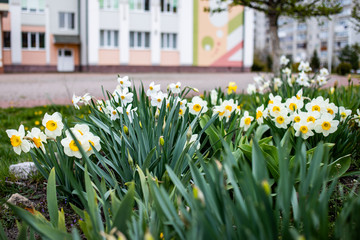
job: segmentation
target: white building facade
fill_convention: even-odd
[[[239,71],[248,69],[252,65],[253,49],[253,12],[238,6],[233,13],[218,18],[215,22],[209,17],[209,13],[203,11],[203,5],[210,3],[199,0],[192,1],[184,0],[32,0],[10,0],[8,14],[2,17],[3,27],[3,40],[2,49],[5,72],[34,71],[104,71],[122,69],[139,66],[138,70],[172,67],[176,70],[188,67],[199,67],[233,69]],[[199,54],[204,51],[211,56],[203,60]],[[200,29],[198,24],[209,25]],[[231,34],[235,36],[234,40],[229,39]],[[244,26],[245,21],[250,24]],[[238,33],[237,37],[231,33]],[[251,34],[245,34],[245,30]],[[246,51],[243,50],[246,45]]]
[[[331,69],[331,67],[338,64],[337,55],[341,49],[347,45],[352,45],[356,43],[360,43],[360,34],[356,32],[352,26],[351,18],[352,0],[343,0],[342,5],[343,9],[341,13],[333,16],[329,19],[325,18],[314,18],[308,19],[304,22],[300,22],[291,18],[285,17],[281,17],[278,22],[279,28],[278,33],[280,40],[280,46],[282,53],[290,57],[295,62],[299,62],[302,60],[309,60],[316,50],[322,65]],[[255,46],[255,51],[271,50],[271,46],[269,36],[269,26],[268,21],[263,13],[256,12],[255,23],[255,38],[254,42]]]

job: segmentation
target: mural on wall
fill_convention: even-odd
[[[216,0],[203,1],[199,0],[194,0],[194,42],[193,63],[197,66],[224,66],[241,67],[243,64],[243,28],[244,18],[243,16],[244,10],[242,6],[228,7],[227,3],[222,3],[221,8],[228,8],[228,11],[223,11],[219,13],[212,13],[203,10],[206,8],[215,9],[219,7],[219,6]]]

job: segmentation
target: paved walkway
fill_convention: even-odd
[[[77,95],[82,95],[88,92],[93,96],[100,98],[102,97],[102,85],[105,90],[113,91],[117,84],[117,74],[85,73],[48,73],[46,74],[6,74],[0,75],[0,108],[15,107],[27,107],[52,104],[71,104],[71,99],[74,92]],[[164,92],[169,83],[180,81],[182,83],[182,87],[187,86],[198,88],[201,92],[210,90],[220,86],[224,88],[231,82],[236,82],[239,93],[246,89],[248,84],[253,82],[253,78],[258,73],[161,73],[133,74],[128,74],[134,82],[135,86],[139,86],[142,82],[147,87],[152,81],[161,84],[161,88]],[[347,77],[333,76],[329,84],[331,86],[336,79],[342,84],[347,84]],[[357,85],[360,82],[356,81]]]

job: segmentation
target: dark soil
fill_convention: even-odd
[[[34,203],[35,210],[40,212],[45,218],[49,220],[49,216],[47,207],[46,194],[46,181],[42,180],[38,181],[33,181],[30,180],[26,181],[20,181],[14,182],[8,181],[4,182],[0,182],[0,221],[9,240],[17,239],[18,231],[19,233],[16,222],[20,220],[14,215],[10,209],[5,208],[3,203],[7,201],[13,193],[18,193],[22,195],[27,198]],[[58,202],[59,206],[59,211],[62,207],[65,213],[65,217],[66,227],[70,233],[73,227],[80,229],[78,222],[80,217],[76,214],[75,214],[70,205],[66,199]]]

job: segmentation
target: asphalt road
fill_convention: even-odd
[[[32,74],[4,74],[0,75],[0,108],[15,107],[28,107],[52,104],[71,104],[71,99],[74,92],[77,96],[89,93],[97,98],[102,98],[102,87],[106,90],[113,91],[117,84],[117,74],[85,73],[58,73]],[[227,86],[229,82],[236,82],[238,88],[238,92],[246,91],[247,85],[253,82],[253,78],[258,73],[149,73],[135,74],[133,73],[128,75],[133,81],[136,87],[143,83],[146,87],[153,81],[158,84],[161,84],[161,89],[165,91],[169,83],[181,82],[182,87],[187,86],[198,88],[201,92],[210,90],[220,86],[223,88]],[[327,85],[331,86],[336,79],[341,84],[347,84],[347,77],[333,76]],[[360,82],[356,81],[357,85]]]

